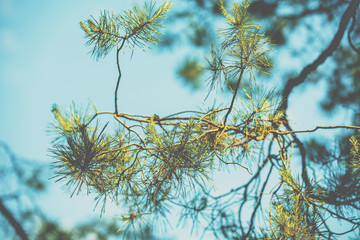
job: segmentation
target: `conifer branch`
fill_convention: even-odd
[[[177,196],[187,197],[192,190],[202,190],[205,197],[191,200],[188,204],[181,204],[187,211],[185,215],[196,219],[201,213],[210,218],[208,229],[220,229],[225,237],[232,230],[245,238],[250,238],[255,231],[256,218],[264,200],[264,194],[268,190],[274,169],[279,169],[281,182],[277,189],[271,188],[271,208],[275,207],[275,213],[270,212],[271,235],[281,239],[284,234],[278,230],[284,228],[293,228],[293,236],[319,235],[317,219],[321,209],[325,211],[327,205],[333,204],[330,200],[326,201],[322,189],[308,178],[305,148],[295,134],[314,132],[323,129],[343,129],[360,130],[358,126],[337,125],[333,126],[318,126],[313,129],[301,130],[292,130],[286,118],[286,111],[288,98],[294,87],[305,81],[306,77],[328,58],[336,49],[351,18],[355,21],[353,7],[357,7],[360,0],[352,0],[341,19],[338,31],[329,46],[315,61],[304,68],[298,77],[288,81],[283,92],[281,105],[276,100],[274,90],[264,91],[255,87],[244,91],[247,98],[239,98],[239,89],[244,75],[255,82],[255,74],[266,74],[270,65],[267,57],[269,41],[261,32],[259,27],[247,13],[250,1],[245,0],[242,5],[234,4],[230,14],[220,0],[220,8],[227,24],[225,28],[219,30],[222,40],[218,48],[213,47],[207,60],[208,68],[211,72],[210,80],[210,92],[216,84],[225,85],[231,79],[237,79],[229,107],[221,108],[213,107],[205,111],[183,111],[166,116],[134,114],[118,112],[118,92],[122,74],[120,66],[120,51],[126,46],[132,51],[137,47],[144,48],[159,41],[160,29],[166,13],[171,6],[170,2],[163,3],[156,11],[153,4],[142,9],[134,8],[119,15],[110,14],[104,11],[99,20],[90,19],[81,25],[88,40],[87,44],[93,46],[92,55],[98,58],[103,57],[116,47],[116,62],[118,75],[114,95],[114,111],[95,112],[94,114],[81,113],[75,110],[69,114],[63,113],[54,105],[53,111],[55,119],[54,130],[57,135],[52,152],[58,160],[55,164],[57,181],[65,181],[68,186],[74,188],[73,194],[80,192],[81,188],[86,188],[87,192],[97,192],[103,201],[110,199],[117,204],[128,202],[128,214],[124,215],[122,220],[128,224],[133,224],[142,217],[159,213],[163,214],[166,209],[165,204]],[[246,169],[251,175],[251,168],[238,159],[253,159],[252,153],[259,149],[258,168],[246,183],[222,195],[212,196],[206,186],[212,184],[211,175],[218,166],[236,165]],[[293,176],[291,170],[294,145],[300,149],[302,168],[301,180]],[[119,127],[113,135],[109,133],[110,129],[98,128],[102,116],[110,115]],[[229,204],[238,204],[238,224],[227,224],[230,217],[226,212]],[[241,218],[245,208],[252,201],[253,206],[248,225]],[[360,209],[354,202],[355,198],[345,202],[354,209]],[[353,154],[357,156],[357,141],[353,140]],[[288,202],[280,204],[285,198]]]

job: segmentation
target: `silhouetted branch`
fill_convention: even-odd
[[[224,128],[226,124],[226,122],[231,111],[233,107],[233,105],[237,96],[238,88],[239,90],[240,83],[242,79],[242,74],[243,76],[244,69],[241,69],[237,82],[236,87],[234,91],[232,100],[229,108],[227,113],[226,114],[224,118]]]
[[[340,6],[345,4],[344,2],[340,1],[339,1],[334,4],[329,6],[325,6],[321,5],[319,7],[312,9],[306,9],[299,13],[292,14],[286,15],[281,15],[280,18],[291,19],[297,19],[311,15],[316,14],[326,13],[330,11],[332,9],[339,8]]]
[[[15,218],[13,215],[6,207],[3,203],[1,199],[0,200],[0,213],[3,215],[13,228],[18,236],[23,240],[27,240],[29,239],[26,233],[20,224]]]
[[[302,178],[304,181],[306,187],[309,187],[310,185],[310,184],[307,171],[306,156],[306,152],[304,144],[303,144],[293,131],[289,123],[287,121],[285,124],[286,128],[290,131],[293,138],[299,149],[301,157],[302,171]],[[316,130],[317,129],[313,130],[316,131]],[[319,128],[318,126],[317,128]]]
[[[251,216],[250,220],[250,224],[248,230],[248,232],[244,235],[244,239],[246,239],[250,234],[253,229],[253,227],[255,220],[256,213],[259,208],[261,204],[263,195],[265,191],[265,189],[268,183],[273,169],[273,165],[272,164],[267,174],[267,176],[263,183],[263,184],[258,197],[257,196],[257,201],[254,209]]]
[[[298,77],[291,79],[287,82],[283,91],[282,98],[283,101],[278,110],[286,110],[288,105],[288,99],[290,94],[294,88],[304,82],[308,75],[312,72],[317,69],[317,67],[323,63],[336,49],[339,45],[348,24],[350,20],[354,14],[359,5],[360,0],[352,0],[343,14],[337,31],[333,39],[330,44],[319,56],[314,62],[308,65],[303,69]]]
[[[351,34],[354,29],[354,28],[356,21],[356,16],[355,13],[352,17],[352,23],[348,32],[348,41],[351,48],[359,55],[360,55],[360,50],[356,48],[352,42],[351,38]]]

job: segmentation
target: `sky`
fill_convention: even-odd
[[[36,0],[29,1],[15,0],[0,0],[0,140],[6,142],[18,157],[46,163],[53,161],[48,150],[51,146],[52,135],[47,131],[52,120],[51,108],[54,103],[65,109],[69,108],[73,102],[85,108],[89,103],[89,99],[95,104],[98,110],[113,110],[113,92],[117,76],[114,51],[107,58],[97,61],[88,54],[90,48],[85,46],[85,41],[79,23],[92,15],[97,16],[100,10],[108,9],[116,13],[129,8],[134,4],[142,1],[89,0],[75,1],[66,0],[60,1]],[[161,52],[154,49],[145,51],[135,50],[133,57],[128,53],[121,55],[121,65],[123,72],[119,95],[119,111],[137,114],[141,113],[150,115],[157,114],[161,116],[184,110],[196,110],[200,107],[211,106],[214,98],[204,102],[207,91],[192,92],[176,79],[175,70],[184,53],[179,50]],[[70,199],[69,195],[61,189],[61,185],[49,180],[49,190],[40,200],[45,212],[54,218],[61,219],[62,224],[70,226],[76,222],[100,215],[98,211],[92,212],[94,205],[91,196],[77,196]],[[289,118],[295,122],[295,129],[313,128],[319,125],[329,125],[335,123],[346,123],[346,119],[351,119],[345,113],[331,119],[318,113],[317,101],[322,97],[318,89],[325,87],[320,84],[296,90],[290,101]],[[225,175],[217,176],[219,189],[223,189],[230,178],[234,183],[234,177]],[[186,234],[174,225],[174,235]],[[116,209],[111,207],[106,216],[111,218]],[[309,113],[313,119],[309,121]]]
[[[55,103],[65,110],[74,102],[85,109],[91,100],[99,110],[113,110],[113,94],[117,76],[114,52],[104,59],[96,61],[89,55],[90,48],[86,47],[83,33],[78,23],[92,15],[97,16],[100,11],[106,9],[116,12],[128,9],[135,3],[140,1],[42,1],[0,0],[0,108],[1,112],[0,127],[0,140],[4,141],[18,157],[46,163],[53,161],[48,150],[51,146],[52,136],[48,130],[52,120],[51,107]],[[131,57],[129,53],[124,53],[121,57],[121,65],[123,72],[119,94],[119,111],[133,113],[165,115],[184,110],[198,102],[201,108],[204,94],[190,92],[179,82],[174,80],[175,76],[174,70],[177,65],[177,59],[181,59],[181,52],[174,57],[174,53],[162,54],[153,49],[145,52],[138,50]],[[70,199],[69,194],[61,189],[61,185],[49,180],[48,192],[39,199],[44,212],[54,219],[60,220],[63,225],[69,227],[74,223],[86,220],[90,217],[99,218],[99,209],[93,212],[93,196],[80,195]],[[104,216],[112,218],[119,210],[109,208]]]

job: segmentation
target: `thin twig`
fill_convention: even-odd
[[[145,147],[145,142],[142,138],[139,133],[134,130],[130,128],[122,121],[115,115],[117,114],[114,114],[114,118],[129,131],[135,133],[139,139],[144,145]]]
[[[353,43],[351,38],[351,34],[354,28],[356,21],[356,15],[355,13],[352,17],[352,23],[349,30],[348,31],[348,41],[351,48],[359,55],[360,55],[360,50],[355,47]]]
[[[248,168],[245,166],[237,162],[227,162],[220,157],[216,151],[214,151],[216,156],[217,156],[219,160],[227,165],[237,165],[247,170],[250,175],[252,175],[252,174],[249,169],[250,168]]]
[[[119,55],[120,51],[124,45],[126,38],[123,38],[123,40],[120,46],[121,47],[118,47],[116,54],[117,66],[118,72],[119,76],[118,74],[118,79],[116,84],[115,93],[115,111],[116,115],[118,113],[118,109],[117,100],[118,90],[122,74],[121,73],[120,62]]]
[[[284,135],[298,133],[305,133],[314,132],[320,129],[335,129],[342,128],[349,129],[360,130],[360,126],[356,126],[340,125],[337,125],[333,126],[318,126],[313,129],[306,130],[302,130],[286,131],[282,131],[272,130],[269,132],[274,133],[275,133],[279,135]]]
[[[234,102],[236,98],[237,94],[239,88],[243,73],[245,69],[243,68],[241,68],[241,69],[237,83],[233,96],[230,106],[227,113],[226,114],[224,118],[224,124],[223,122],[224,127],[226,126],[226,122],[229,115],[232,110]]]

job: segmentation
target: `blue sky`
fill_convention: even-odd
[[[47,149],[51,146],[51,135],[46,131],[52,119],[51,106],[56,103],[63,108],[68,108],[73,102],[86,108],[90,98],[100,110],[113,110],[113,93],[117,75],[114,52],[102,60],[96,61],[88,55],[89,48],[84,45],[85,41],[78,23],[92,15],[96,16],[100,10],[107,9],[117,12],[130,8],[132,4],[140,1],[91,0],[83,1],[73,1],[67,0],[59,1],[37,0],[30,1],[12,0],[0,0],[0,140],[5,141],[18,157],[45,162],[52,162]],[[174,70],[184,53],[180,50],[160,52],[155,50],[142,51],[138,49],[131,60],[129,52],[120,57],[123,74],[119,95],[119,109],[123,112],[165,115],[184,110],[195,110],[199,107],[212,105],[214,96],[204,103],[206,92],[192,93],[176,80]],[[335,123],[345,123],[351,117],[344,114],[331,119],[317,113],[317,102],[322,96],[318,91],[324,87],[322,83],[295,91],[290,102],[292,107],[289,111],[290,119],[295,122],[294,129],[312,128],[318,125],[327,125]],[[44,205],[45,212],[54,217],[59,218],[70,225],[75,222],[90,217],[99,217],[99,212],[93,213],[92,197],[79,196],[69,199],[69,195],[60,189],[60,185],[50,182],[50,194],[44,195],[41,201]],[[219,187],[229,182],[222,174]],[[107,210],[107,216],[111,217],[116,209]]]
[[[92,15],[97,15],[101,9],[110,9],[115,12],[128,8],[132,5],[126,0],[126,4],[114,1],[83,1],[74,3],[65,1],[58,2],[38,1],[29,2],[1,0],[0,51],[1,89],[1,107],[3,114],[1,128],[1,137],[5,139],[15,152],[20,152],[27,158],[43,158],[46,153],[50,138],[46,136],[46,129],[51,118],[51,107],[54,102],[63,107],[69,107],[73,101],[77,104],[86,106],[90,98],[99,109],[108,110],[113,110],[113,90],[117,76],[114,52],[103,60],[95,61],[88,53],[91,49],[85,46],[82,32],[78,23]],[[189,103],[195,107],[193,100],[203,101],[203,96],[199,94],[191,94],[179,83],[174,81],[174,70],[176,66],[176,59],[181,59],[181,53],[160,54],[154,50],[145,51],[137,50],[131,60],[129,54],[122,56],[121,64],[123,71],[123,77],[120,90],[119,106],[123,111],[152,113],[164,114],[187,108]]]
[[[6,142],[18,157],[48,163],[52,161],[48,149],[51,145],[51,136],[47,130],[52,119],[51,106],[55,103],[65,109],[69,108],[73,101],[79,106],[86,107],[91,99],[99,110],[113,110],[113,93],[117,75],[114,52],[102,60],[96,61],[87,53],[91,50],[84,45],[83,33],[79,26],[80,21],[88,18],[92,15],[97,16],[100,10],[107,9],[116,12],[130,8],[135,1],[24,1],[0,0],[0,108],[1,112],[0,129],[0,140]],[[199,93],[195,94],[191,93],[175,80],[174,70],[177,65],[177,59],[181,59],[182,52],[161,54],[155,50],[136,50],[131,60],[129,52],[120,57],[123,75],[119,93],[119,110],[123,112],[166,115],[189,108],[195,109],[202,104],[204,94]],[[65,226],[93,217],[99,217],[99,211],[93,212],[93,196],[77,196],[70,199],[68,194],[61,189],[61,185],[49,181],[49,191],[39,199],[45,213],[54,218],[60,219]],[[110,218],[119,213],[119,209],[109,208],[105,215]]]

